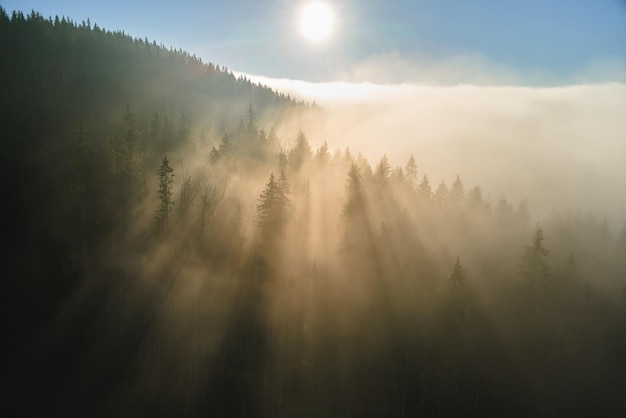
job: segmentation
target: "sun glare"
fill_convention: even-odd
[[[311,41],[318,42],[327,39],[332,32],[333,22],[333,12],[327,5],[321,2],[314,2],[307,5],[302,12],[301,23],[301,31],[304,36]]]

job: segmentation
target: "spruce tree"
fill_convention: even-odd
[[[467,279],[467,276],[465,271],[461,264],[460,257],[457,256],[455,263],[452,269],[450,277],[447,284],[448,298],[448,303],[447,312],[450,325],[458,326],[467,319],[469,304],[469,294],[466,283]]]
[[[455,263],[453,267],[449,281],[448,286],[450,293],[454,294],[457,299],[461,300],[467,297],[466,281],[467,279],[465,271],[460,262],[460,257],[457,256]]]
[[[329,148],[327,142],[325,141],[323,145],[319,148],[315,157],[316,161],[319,165],[323,167],[330,161],[331,157],[329,152]]]
[[[536,232],[532,240],[531,245],[526,246],[521,261],[521,268],[525,286],[530,290],[545,289],[548,283],[547,283],[550,273],[548,262],[549,251],[543,245],[544,236],[541,228],[537,228]]]
[[[286,171],[288,168],[289,164],[289,160],[287,154],[284,150],[285,149],[281,148],[276,157],[276,161],[278,170],[280,172]]]
[[[449,191],[447,186],[443,180],[442,180],[433,196],[433,199],[437,205],[442,206],[444,205],[447,200],[449,195]]]
[[[270,238],[279,236],[282,232],[286,223],[290,201],[288,197],[290,186],[283,170],[277,181],[273,173],[271,174],[268,182],[265,188],[259,197],[257,205],[258,217],[257,225],[260,229],[262,238],[266,243]]]
[[[465,192],[463,183],[458,174],[449,192],[448,199],[447,199],[449,207],[455,209],[459,209],[463,205],[465,198]]]
[[[161,230],[167,227],[169,213],[173,207],[174,203],[172,190],[173,178],[174,177],[173,170],[170,166],[167,157],[164,157],[157,172],[159,179],[159,187],[158,194],[160,203],[155,213],[155,221],[157,229]]]
[[[423,201],[429,201],[432,197],[432,189],[427,175],[425,174],[422,179],[418,188],[418,191],[419,195]]]
[[[249,131],[254,132],[256,133],[257,129],[256,117],[256,113],[253,108],[252,104],[250,101],[246,114],[246,126]]]
[[[294,147],[291,151],[289,157],[289,165],[292,170],[297,171],[306,163],[311,160],[312,153],[310,145],[307,138],[305,134],[300,130],[297,135]]]
[[[92,137],[83,120],[81,118],[76,129],[75,135],[71,144],[70,183],[70,188],[72,192],[81,198],[83,198],[88,186],[93,180],[95,169],[95,165],[96,157],[94,149]]]
[[[368,246],[369,242],[369,227],[367,218],[366,201],[362,185],[362,180],[360,171],[356,164],[352,164],[348,174],[348,179],[346,185],[347,200],[343,207],[342,216],[344,223],[344,231],[342,239],[341,248],[345,255],[356,255]]]
[[[385,153],[381,159],[379,163],[376,168],[374,176],[376,183],[378,186],[382,187],[386,186],[391,173],[391,167],[387,157]]]
[[[405,177],[410,193],[416,190],[418,186],[418,178],[417,165],[414,157],[412,153],[405,167],[404,174],[405,172]]]

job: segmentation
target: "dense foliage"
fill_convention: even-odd
[[[419,171],[419,161],[411,156],[404,167],[392,167],[386,155],[374,166],[349,150],[331,151],[326,143],[314,151],[304,131],[294,132],[292,138],[278,138],[271,125],[310,108],[185,54],[86,24],[15,14],[10,18],[0,9],[1,80],[4,87],[0,108],[2,113],[7,247],[2,292],[5,335],[9,344],[6,403],[24,416],[445,416],[619,416],[625,410],[626,370],[626,230],[615,232],[591,215],[556,215],[537,224],[524,201],[514,206],[503,197],[492,203],[478,186],[467,189],[459,175],[449,186],[443,179],[433,190],[428,175]]]

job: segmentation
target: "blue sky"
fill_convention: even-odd
[[[444,79],[453,82],[474,81],[472,72],[477,66],[481,72],[515,73],[515,77],[504,79],[523,84],[564,84],[571,82],[626,81],[626,0],[483,0],[471,1],[451,0],[393,0],[389,1],[355,0],[326,0],[335,11],[337,23],[332,38],[322,45],[312,44],[298,33],[298,15],[305,1],[297,0],[186,0],[168,1],[110,0],[105,2],[90,0],[1,0],[0,4],[9,12],[18,9],[28,12],[33,9],[47,16],[67,16],[79,22],[85,19],[111,30],[123,30],[132,35],[186,50],[208,61],[228,66],[231,70],[266,76],[314,81],[350,80],[371,77],[386,81],[400,82],[413,74],[413,81],[430,81],[440,68],[447,70],[453,65],[455,77]],[[394,74],[394,65],[400,60],[404,70]],[[385,71],[363,71],[367,66],[382,67]],[[463,80],[464,67],[468,72],[468,80]]]

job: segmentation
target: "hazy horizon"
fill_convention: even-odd
[[[436,185],[442,180],[449,185],[459,174],[469,186],[480,185],[495,204],[502,196],[516,201],[526,199],[540,221],[553,214],[571,215],[592,213],[601,217],[606,216],[614,229],[623,227],[626,210],[626,196],[618,191],[626,189],[626,119],[622,118],[626,105],[626,84],[614,82],[547,87],[511,85],[482,85],[468,84],[444,85],[412,83],[385,84],[366,82],[339,82],[313,83],[300,80],[278,79],[241,73],[237,74],[299,99],[317,103],[326,111],[324,126],[302,120],[298,122],[316,147],[326,141],[331,149],[348,147],[355,153],[361,152],[374,165],[385,153],[394,165],[403,166],[411,153],[415,155],[421,173],[427,173]],[[290,126],[288,130],[292,131],[298,127]]]
[[[0,66],[5,185],[3,192],[8,241],[1,292],[10,363],[5,374],[8,405],[22,416],[174,416],[311,417],[616,416],[626,410],[624,397],[626,290],[626,67],[617,38],[626,34],[617,2],[596,10],[584,2],[548,3],[533,0],[509,6],[494,0],[471,6],[443,1],[403,2],[249,0],[86,2],[26,0],[18,5],[43,6],[43,12],[9,14],[0,6],[0,51],[8,64]],[[89,13],[90,23],[50,17],[57,11],[77,18]],[[180,51],[147,38],[183,46]]]

